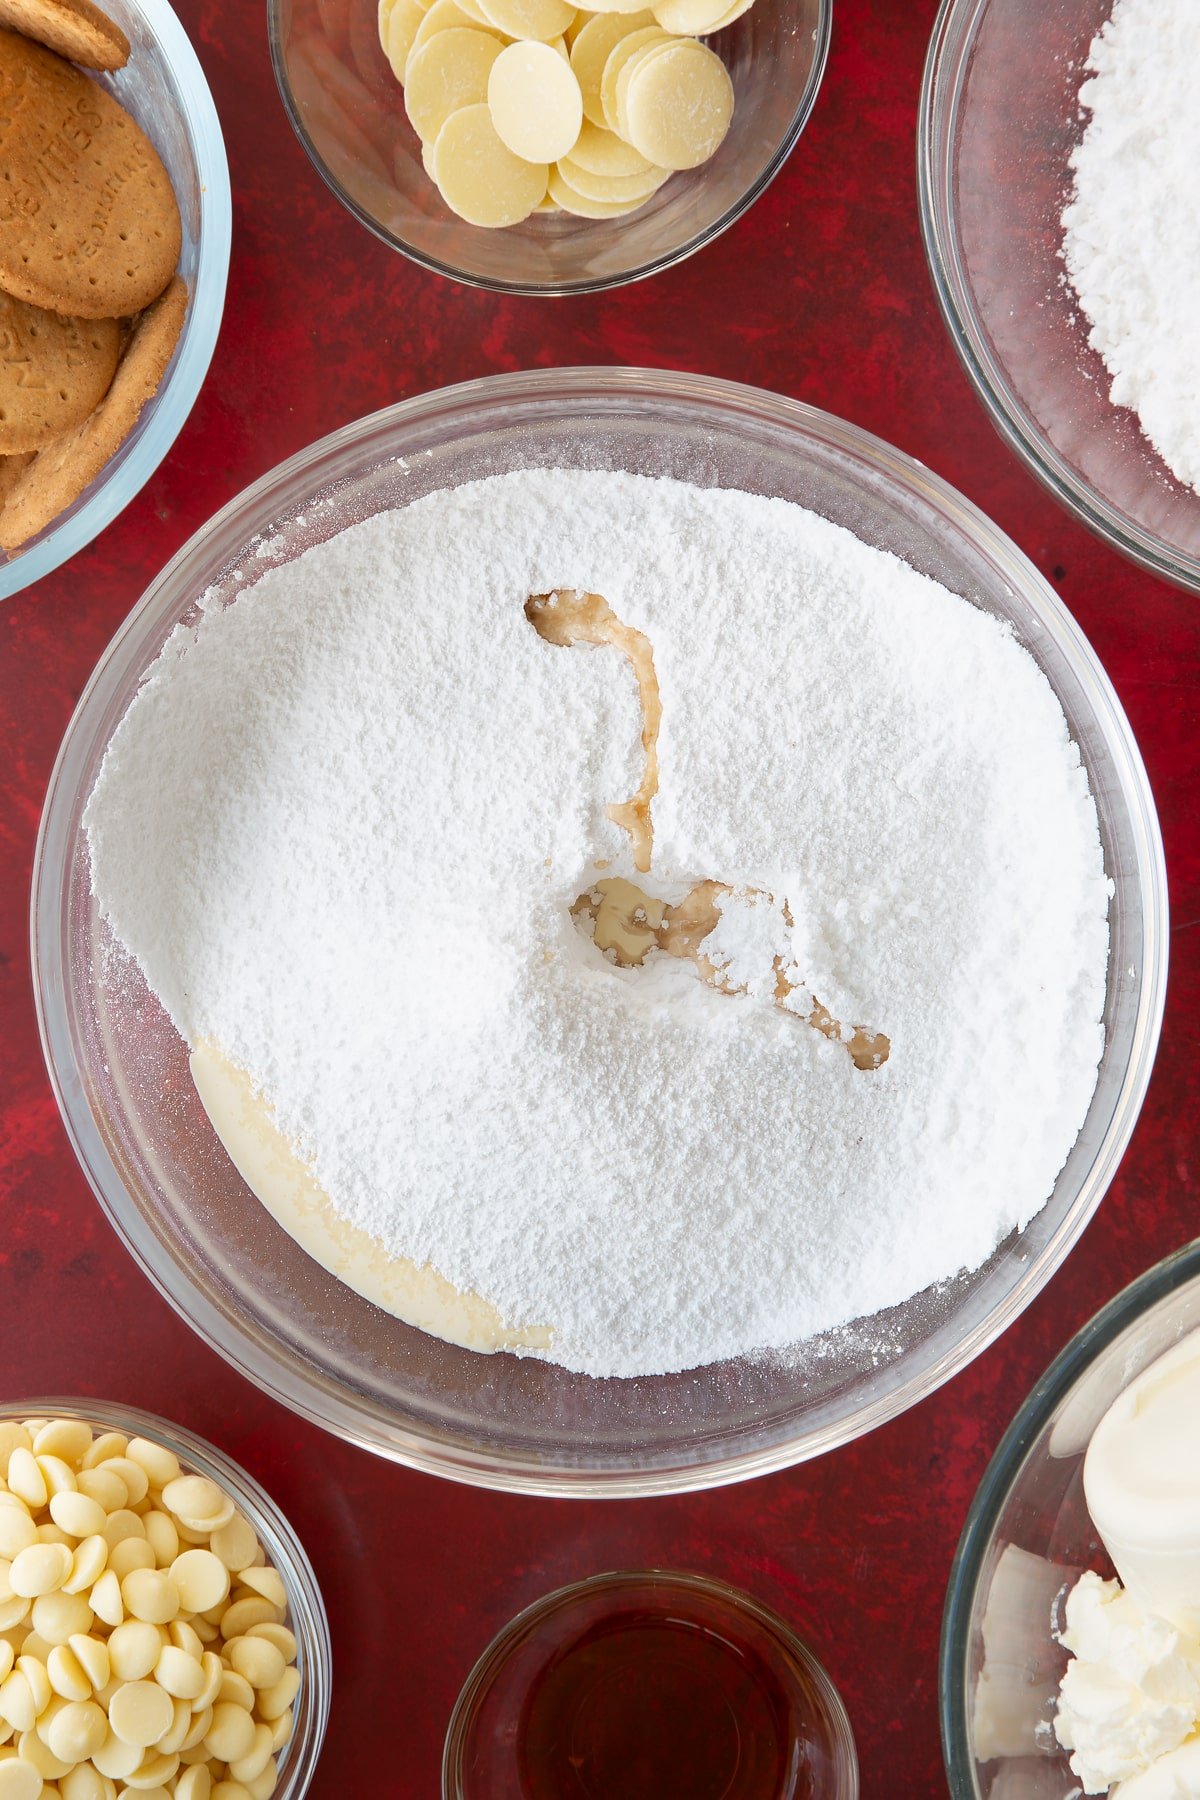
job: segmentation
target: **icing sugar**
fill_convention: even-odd
[[[1086,775],[1051,687],[1004,626],[894,558],[790,503],[625,474],[525,471],[434,494],[345,531],[174,633],[113,736],[84,816],[99,907],[188,1042],[211,1038],[252,1077],[344,1218],[495,1305],[513,1326],[552,1325],[554,1361],[601,1376],[664,1372],[802,1339],[895,1303],[982,1261],[1045,1202],[1088,1108],[1101,1051],[1109,889]],[[608,962],[569,913],[603,867],[675,902],[702,879],[772,897],[725,906],[713,941],[734,993],[715,991],[690,963],[654,950],[638,968]],[[639,697],[631,665],[616,649],[546,643],[524,614],[526,598],[558,588],[596,590],[652,647],[662,705],[651,873],[634,872],[628,835],[605,810],[635,792],[643,772]],[[889,1060],[873,1071],[772,999],[754,969],[781,949],[826,1009],[888,1036]]]
[[[1081,306],[1091,325],[1090,340],[1112,374],[1111,400],[1136,412],[1144,432],[1178,480],[1200,490],[1200,336],[1195,323],[1200,286],[1200,31],[1195,0],[1119,0],[1092,44],[1080,101],[1090,118],[1073,157],[1074,192],[1062,216],[1065,261]]]

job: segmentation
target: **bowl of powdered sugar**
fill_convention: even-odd
[[[1002,435],[1060,500],[1125,554],[1193,591],[1200,591],[1200,339],[1195,320],[1200,277],[1200,37],[1194,0],[944,0],[930,46],[922,102],[919,155],[922,223],[935,286],[957,350]]]
[[[284,465],[218,515],[157,580],[104,656],[72,722],[51,784],[35,874],[35,969],[46,1052],[68,1129],[103,1207],[144,1269],[191,1323],[250,1377],[324,1426],[396,1459],[479,1483],[545,1492],[641,1492],[713,1485],[814,1455],[895,1415],[979,1352],[1045,1283],[1100,1201],[1136,1119],[1156,1046],[1165,971],[1165,880],[1154,808],[1127,722],[1085,639],[1030,564],[965,501],[899,453],[811,408],[696,376],[585,370],[500,377],[410,401],[349,427]]]

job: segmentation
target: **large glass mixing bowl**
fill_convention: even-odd
[[[1069,159],[1087,124],[1078,100],[1091,41],[1113,10],[1113,0],[942,0],[926,64],[919,125],[920,215],[934,286],[954,344],[977,391],[1005,440],[1060,501],[1122,552],[1161,575],[1200,593],[1200,494],[1175,479],[1144,436],[1133,413],[1109,401],[1111,378],[1094,348],[1061,259],[1061,215],[1071,184]]]
[[[1066,1592],[1085,1568],[1114,1573],[1083,1498],[1083,1458],[1092,1433],[1119,1394],[1148,1366],[1189,1333],[1200,1329],[1200,1239],[1159,1264],[1116,1297],[1079,1332],[1031,1392],[993,1457],[971,1508],[950,1579],[941,1644],[940,1698],[943,1746],[953,1800],[1073,1800],[1081,1788],[1053,1734],[1054,1699],[1068,1656],[1056,1639]]]
[[[984,1348],[1045,1284],[1098,1205],[1133,1129],[1153,1061],[1164,997],[1167,901],[1161,842],[1144,768],[1117,698],[1079,629],[1032,565],[969,503],[899,451],[816,410],[760,391],[684,374],[586,368],[504,376],[430,393],[350,425],[285,463],[218,513],[152,584],[101,659],[70,724],[52,777],[35,860],[32,957],[45,1052],[70,1138],[103,1207],[142,1268],[200,1334],[267,1391],[343,1437],[421,1468],[490,1486],[545,1493],[607,1495],[704,1488],[797,1462],[870,1430],[933,1390]],[[513,468],[567,464],[671,476],[783,497],[815,509],[1008,621],[1055,687],[1091,780],[1113,891],[1104,1060],[1083,1129],[1043,1210],[979,1269],[787,1356],[732,1361],[669,1377],[597,1381],[539,1361],[473,1354],[408,1328],[361,1298],[308,1258],[250,1195],[218,1144],[190,1082],[185,1046],[102,926],[92,899],[81,814],[111,734],[170,632],[206,603],[225,602],[265,570],[360,519],[438,488]]]

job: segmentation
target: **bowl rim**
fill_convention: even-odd
[[[623,273],[604,277],[540,283],[490,277],[470,272],[416,247],[388,229],[348,192],[326,163],[304,123],[287,75],[280,22],[281,0],[266,0],[269,47],[277,88],[288,121],[315,170],[339,203],[378,239],[420,267],[468,287],[501,294],[550,298],[599,293],[651,277],[681,262],[717,239],[749,209],[780,172],[811,118],[827,66],[831,40],[834,0],[819,0],[813,65],[787,131],[772,157],[734,203],[718,219],[674,249],[668,250]]]
[[[1098,490],[1077,476],[1043,433],[1031,423],[978,325],[960,252],[957,206],[951,177],[953,140],[977,27],[986,7],[1004,0],[941,0],[926,57],[918,106],[917,145],[918,212],[925,253],[937,302],[954,348],[974,390],[1002,439],[1037,479],[1073,515],[1130,560],[1188,592],[1200,592],[1200,556],[1178,550],[1113,507]]]
[[[939,1713],[943,1755],[948,1784],[954,1800],[980,1800],[981,1791],[974,1775],[976,1764],[969,1751],[966,1684],[962,1676],[971,1640],[973,1607],[980,1577],[992,1544],[996,1522],[1024,1466],[1030,1450],[1062,1401],[1115,1340],[1160,1302],[1200,1277],[1200,1241],[1199,1237],[1164,1258],[1115,1295],[1072,1338],[1049,1365],[1020,1406],[990,1460],[970,1506],[949,1575],[939,1649]]]
[[[347,1440],[417,1469],[500,1491],[601,1498],[708,1489],[781,1469],[837,1447],[888,1421],[945,1383],[999,1336],[1050,1279],[1098,1207],[1134,1129],[1152,1069],[1163,1014],[1168,948],[1166,870],[1161,835],[1146,771],[1126,716],[1098,658],[1069,611],[1023,552],[976,506],[920,463],[864,430],[800,401],[717,378],[678,372],[601,366],[495,375],[413,397],[352,422],[302,450],[235,496],[188,540],[151,583],[99,657],[67,727],[50,777],[34,854],[30,912],[31,962],[40,1039],[56,1101],[72,1147],[105,1214],[138,1265],[176,1312],[242,1374],[284,1404]],[[1144,921],[1142,979],[1128,1062],[1088,1179],[1058,1229],[999,1303],[949,1350],[931,1356],[917,1372],[805,1437],[747,1449],[726,1445],[718,1461],[667,1460],[649,1470],[585,1468],[446,1443],[420,1428],[391,1426],[385,1443],[332,1380],[310,1370],[303,1392],[289,1392],[292,1371],[250,1323],[223,1313],[148,1230],[90,1114],[66,1019],[59,925],[61,885],[75,842],[68,829],[78,787],[70,768],[97,694],[120,656],[141,645],[161,591],[207,541],[235,522],[241,544],[266,527],[252,518],[281,484],[305,475],[376,431],[430,419],[475,418],[482,406],[545,405],[547,389],[565,404],[671,400],[766,420],[802,441],[817,438],[943,512],[973,544],[995,557],[1011,585],[1037,598],[1042,625],[1091,681],[1091,702],[1128,774],[1124,797],[1135,836]]]
[[[292,1629],[299,1643],[303,1702],[288,1749],[296,1753],[277,1789],[278,1800],[301,1800],[312,1780],[326,1734],[331,1707],[333,1657],[328,1619],[318,1580],[301,1539],[280,1505],[255,1477],[223,1449],[178,1423],[126,1402],[89,1398],[33,1395],[28,1399],[0,1401],[0,1420],[42,1416],[81,1419],[94,1427],[113,1428],[153,1439],[178,1454],[187,1465],[227,1488],[250,1518],[259,1536],[267,1535],[267,1547],[286,1587]]]
[[[837,1800],[859,1800],[860,1776],[856,1745],[846,1704],[820,1658],[781,1615],[758,1597],[715,1575],[665,1566],[621,1567],[562,1584],[528,1603],[498,1629],[472,1665],[457,1696],[447,1724],[441,1766],[441,1800],[458,1800],[465,1739],[475,1707],[486,1695],[493,1678],[505,1661],[511,1644],[537,1621],[594,1596],[650,1586],[705,1595],[747,1614],[768,1633],[780,1639],[804,1669],[825,1702],[839,1762]]]
[[[60,567],[105,530],[153,477],[190,415],[208,372],[222,321],[232,240],[232,204],[228,159],[216,105],[195,49],[168,0],[129,0],[158,42],[179,89],[201,197],[201,228],[198,239],[198,261],[188,312],[172,366],[150,403],[152,411],[133,455],[101,472],[88,499],[58,525],[52,524],[31,548],[0,564],[0,601],[13,596]]]

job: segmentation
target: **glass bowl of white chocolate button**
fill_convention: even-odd
[[[291,122],[317,169],[343,204],[385,241],[430,269],[499,291],[551,294],[595,291],[655,273],[699,249],[736,220],[778,172],[812,114],[828,51],[832,1],[662,0],[655,6],[605,0],[579,7],[566,0],[378,0],[270,0],[269,23],[276,78]]]
[[[942,1734],[950,1789],[956,1800],[1066,1800],[1083,1792],[1133,1800],[1185,1800],[1200,1792],[1200,1239],[1156,1266],[1116,1297],[1080,1331],[1033,1389],[992,1459],[970,1512],[951,1575],[942,1636],[941,1671]]]
[[[328,1628],[313,1570],[290,1524],[259,1485],[220,1451],[173,1424],[120,1404],[52,1399],[0,1406],[0,1790],[5,1800],[111,1800],[134,1792],[156,1800],[297,1800],[309,1787],[329,1716],[331,1661]]]
[[[205,1339],[269,1392],[347,1440],[437,1474],[514,1491],[600,1495],[704,1488],[796,1462],[863,1433],[923,1397],[987,1345],[1049,1278],[1099,1203],[1134,1125],[1156,1048],[1165,973],[1165,878],[1149,785],[1119,704],[1076,624],[1006,537],[925,469],[851,426],[777,396],[695,376],[618,368],[500,376],[410,400],[343,429],[284,465],[221,512],[152,585],[100,662],[67,733],[49,789],[33,879],[33,963],[44,1048],[66,1127],[102,1207],[147,1275]]]

